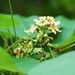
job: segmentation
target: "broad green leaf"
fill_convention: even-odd
[[[11,15],[1,14],[0,15],[0,28],[7,29],[11,29],[9,28],[13,27],[12,18],[11,20]],[[19,21],[15,18],[14,17],[14,22],[15,26],[18,25],[19,25]]]
[[[1,69],[14,72],[23,72],[25,75],[27,71],[28,71],[35,66],[40,63],[40,62],[34,59],[30,58],[12,58],[7,52],[7,51],[0,47],[0,69]]]
[[[6,51],[5,49],[4,51],[4,49],[0,47],[0,69],[2,69],[10,71],[19,72],[19,71],[12,59],[12,58]]]
[[[59,46],[62,47],[63,47],[69,44],[74,43],[75,43],[75,30],[73,33],[69,38],[70,39],[68,39]]]
[[[75,42],[73,38],[72,40],[72,41],[67,40],[72,38],[71,36],[73,35],[71,34],[75,35],[75,31],[74,33],[75,27],[75,20],[73,20],[73,21],[66,18],[62,16],[58,16],[57,18],[56,16],[56,20],[57,20],[61,21],[61,25],[60,23],[59,28],[61,28],[61,33],[60,31],[59,35],[54,38],[53,44],[55,44],[59,47],[62,45],[64,45],[66,41],[69,41],[65,44],[71,44],[69,43]]]
[[[12,60],[14,61],[14,62],[18,68],[18,69],[24,73],[28,72],[28,71],[38,64],[40,63],[40,62],[32,58],[17,58]]]
[[[33,68],[28,72],[28,75],[75,75],[75,51],[71,51],[73,52],[69,52],[62,55],[51,60],[51,59],[46,61],[42,63],[41,63]]]

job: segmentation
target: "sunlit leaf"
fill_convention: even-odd
[[[12,18],[11,20],[11,15],[1,14],[0,15],[0,28],[11,29],[9,28],[13,27]],[[18,25],[19,25],[19,21],[15,18],[14,17],[14,22],[15,26]]]
[[[12,58],[7,52],[7,51],[2,48],[0,48],[0,69],[1,69],[14,72],[22,72],[26,74],[27,70],[28,71],[35,66],[40,63],[40,62],[34,59],[30,58]]]
[[[8,30],[4,29],[0,29],[0,35],[2,35],[8,38],[14,37],[14,34],[8,32]]]
[[[12,59],[12,58],[6,51],[5,49],[4,51],[4,49],[0,47],[0,69],[2,69],[10,71],[18,72],[19,71]]]

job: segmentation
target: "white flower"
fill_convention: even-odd
[[[34,20],[37,24],[39,22],[38,19],[34,19]]]
[[[60,23],[60,21],[58,21],[56,22],[54,18],[51,16],[46,16],[48,17],[44,16],[45,17],[41,16],[43,17],[39,17],[39,21],[38,19],[34,19],[34,21],[35,21],[37,26],[33,25],[32,24],[30,29],[25,31],[27,33],[34,33],[36,29],[40,26],[42,27],[43,26],[49,27],[47,28],[50,30],[55,34],[58,32],[56,31],[60,32],[60,31],[57,27]],[[39,38],[40,34],[39,33],[37,37]]]
[[[20,54],[20,50],[22,50],[20,48],[16,48],[14,51],[15,54]]]
[[[59,25],[60,23],[60,21],[55,22],[56,25]]]
[[[27,30],[24,30],[24,32],[29,33],[31,31]]]
[[[42,17],[39,17],[39,21],[38,19],[34,19],[34,21],[35,21],[37,25],[42,26],[46,25],[47,24],[46,17],[46,16]]]
[[[21,48],[17,48],[14,50],[14,54],[16,55],[16,58],[22,57],[23,55],[23,53],[21,53]]]
[[[42,17],[43,16],[39,17],[41,23],[42,22],[46,20],[46,16]]]
[[[32,32],[33,34],[38,27],[36,26],[33,25],[35,24],[32,24],[30,30],[31,34]]]
[[[51,17],[47,16],[48,17],[45,16],[43,17],[39,17],[39,21],[38,19],[34,19],[34,21],[35,21],[37,25],[42,26],[48,25],[49,24],[55,20],[54,18],[50,16]]]
[[[51,22],[50,27],[49,25],[49,29],[55,34],[58,32],[56,31],[60,32],[60,31],[57,27],[60,23],[60,21],[56,21],[58,22]]]
[[[28,30],[23,30],[27,33],[34,33],[35,31],[38,27],[33,24],[32,24],[30,29]]]
[[[52,22],[56,20],[51,16],[47,16],[47,20],[48,22]]]
[[[47,19],[47,25],[50,24],[50,23],[55,21],[55,19],[53,17],[49,16],[48,15],[46,21]]]

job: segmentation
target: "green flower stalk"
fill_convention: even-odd
[[[17,40],[17,36],[15,26],[13,16],[12,8],[11,4],[11,0],[8,0],[10,9],[12,22],[13,27],[15,36],[16,41]]]

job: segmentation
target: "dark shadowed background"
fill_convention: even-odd
[[[54,17],[59,15],[63,15],[69,18],[75,18],[75,0],[11,0],[12,4],[13,12],[15,14],[23,15],[24,16],[39,15],[39,16],[44,15],[54,16]],[[8,13],[6,14],[10,13],[9,7],[8,0],[0,0],[0,13]]]

